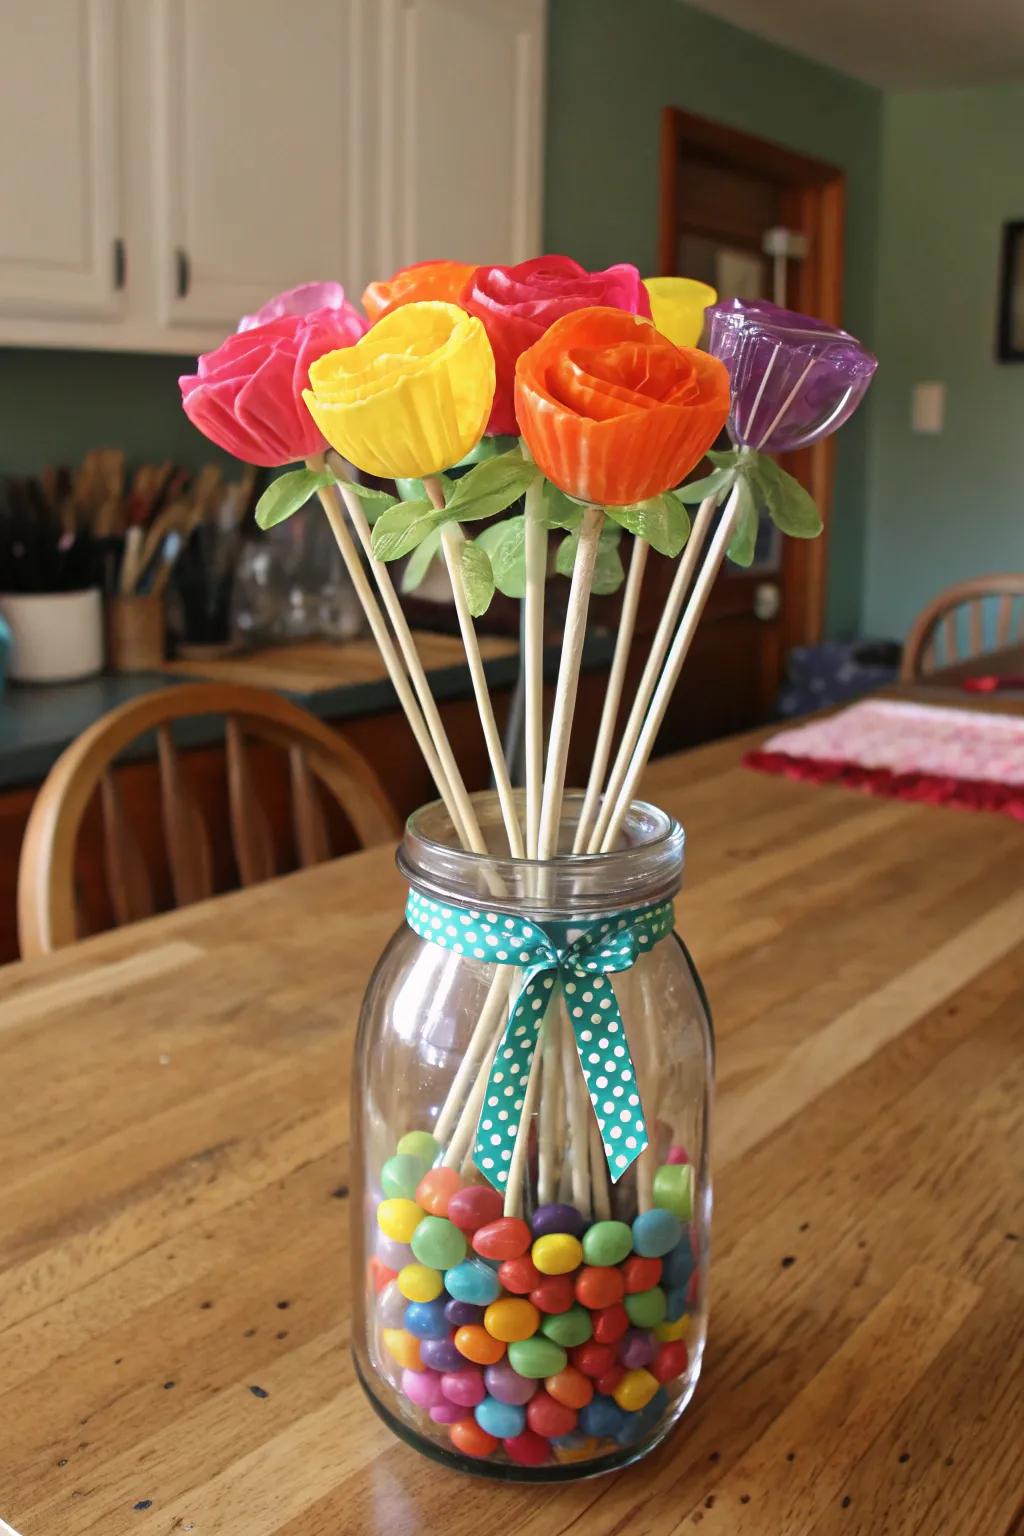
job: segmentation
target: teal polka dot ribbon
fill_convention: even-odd
[[[553,922],[544,927],[517,916],[444,904],[410,890],[406,911],[407,924],[423,939],[473,959],[520,967],[525,975],[489,1073],[473,1151],[474,1163],[494,1187],[504,1191],[543,1017],[559,986],[573,1030],[578,1056],[613,1182],[618,1181],[649,1143],[627,1036],[610,977],[633,966],[639,956],[673,931],[674,913],[672,901],[620,913],[584,926]]]

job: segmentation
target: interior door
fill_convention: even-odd
[[[124,251],[121,242],[121,182],[118,155],[119,87],[117,11],[114,0],[0,0],[4,87],[0,95],[0,209],[0,314],[52,318],[113,318],[120,312],[124,273]]]
[[[227,331],[276,292],[307,280],[338,279],[357,298],[370,275],[365,254],[367,161],[370,151],[365,132],[367,91],[360,26],[364,8],[360,0],[302,0],[302,26],[295,26],[293,7],[272,0],[158,0],[153,43],[156,262],[158,303],[162,323],[172,326],[217,326]]]
[[[415,261],[445,256],[476,263],[515,263],[539,252],[542,179],[543,72],[546,19],[546,0],[385,0],[382,44],[380,261],[384,272]]]
[[[662,149],[661,270],[707,281],[724,297],[765,297],[836,324],[839,320],[843,177],[837,169],[672,108],[665,112]],[[760,723],[771,716],[788,649],[820,638],[824,591],[825,544],[831,486],[831,450],[827,443],[779,461],[814,494],[826,523],[826,533],[817,541],[784,540],[767,517],[762,517],[754,563],[747,571],[726,563],[711,595],[659,746],[664,750]],[[655,579],[667,586],[672,572],[660,561]],[[731,446],[724,432],[718,447]]]

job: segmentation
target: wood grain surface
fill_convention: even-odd
[[[264,648],[242,655],[203,660],[180,660],[163,663],[161,670],[172,675],[229,683],[241,683],[303,694],[309,694],[349,685],[387,681],[387,672],[375,643],[369,637],[342,642],[312,641]],[[465,654],[459,637],[416,630],[416,644],[426,671],[465,666]],[[479,643],[484,660],[516,654],[516,641],[494,636],[482,636]]]
[[[1024,1143],[1024,827],[998,816],[891,803],[754,773],[740,767],[743,740],[655,763],[644,789],[687,824],[688,868],[679,921],[708,985],[720,1040],[710,1333],[703,1377],[682,1426],[641,1466],[594,1482],[558,1487],[505,1487],[444,1471],[394,1440],[364,1403],[347,1354],[348,1059],[361,994],[375,956],[400,918],[403,890],[388,849],[372,850],[0,971],[0,1245],[0,1513],[24,1536],[194,1532],[196,1536],[477,1536],[481,1529],[524,1536],[713,1536],[1008,1536],[1021,1530],[1024,1287],[1021,1147]]]

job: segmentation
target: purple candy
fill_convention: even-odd
[[[406,1244],[399,1243],[388,1237],[378,1229],[376,1236],[376,1252],[381,1261],[389,1268],[398,1272],[408,1264],[415,1262],[411,1247]]]
[[[422,1362],[426,1367],[441,1372],[456,1371],[466,1364],[465,1359],[456,1348],[452,1338],[423,1340],[420,1344],[420,1354]]]
[[[444,1313],[447,1320],[453,1327],[460,1327],[465,1325],[482,1323],[485,1308],[473,1304],[452,1299],[445,1304]]]
[[[538,1207],[532,1215],[530,1224],[533,1235],[537,1237],[552,1234],[566,1233],[577,1237],[581,1237],[587,1225],[586,1219],[575,1207],[562,1203],[549,1203]]]
[[[446,1399],[465,1408],[474,1408],[486,1395],[483,1373],[479,1366],[466,1366],[465,1368],[444,1374],[441,1378],[441,1387]]]
[[[430,1418],[437,1423],[452,1424],[458,1422],[467,1416],[465,1408],[453,1403],[442,1402],[429,1409]]]
[[[492,1397],[505,1404],[523,1405],[530,1400],[540,1385],[539,1381],[520,1376],[505,1359],[485,1368],[484,1377],[487,1390]]]
[[[638,1329],[629,1329],[619,1343],[618,1357],[621,1364],[629,1370],[639,1369],[650,1364],[656,1354],[657,1346],[653,1337],[649,1332]]]
[[[401,1378],[402,1390],[410,1400],[418,1406],[429,1409],[444,1401],[444,1397],[440,1374],[433,1370],[419,1371],[404,1369]]]

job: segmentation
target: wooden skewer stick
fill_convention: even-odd
[[[591,1111],[581,1070],[578,1063],[573,1032],[567,1018],[561,1028],[561,1046],[563,1061],[563,1076],[567,1091],[568,1143],[566,1150],[571,1161],[571,1181],[572,1202],[584,1217],[590,1215],[589,1158],[588,1154],[589,1138],[587,1119]]]
[[[441,527],[441,546],[451,583],[454,602],[480,720],[511,854],[518,859],[526,856],[509,773],[493,709],[474,623],[469,609],[461,563],[461,553],[464,537],[457,523],[450,520]],[[444,497],[437,475],[424,477],[424,487],[433,505],[439,510],[444,507]]]
[[[611,822],[615,804],[628,770],[630,761],[663,665],[693,573],[703,549],[715,511],[716,499],[713,494],[702,502],[678,565],[624,729],[620,743],[604,793],[603,802],[586,851],[592,854],[601,851]]]
[[[531,1123],[536,1109],[543,1068],[544,1042],[542,1025],[542,1036],[534,1053],[524,1098],[506,1185],[504,1212],[505,1217],[521,1215],[524,1205],[523,1196],[528,1155]]]
[[[505,1020],[505,1007],[512,978],[509,967],[497,966],[478,1019],[434,1127],[433,1135],[440,1144],[444,1144],[452,1133],[469,1081],[484,1059],[493,1055],[492,1045],[496,1045],[503,1032]]]
[[[505,1018],[502,1012],[473,1083],[469,1095],[460,1113],[442,1160],[444,1166],[462,1168],[465,1160],[471,1158],[473,1141],[492,1063],[504,1034]],[[513,970],[512,977],[518,979],[519,973]]]
[[[543,724],[543,652],[545,584],[547,571],[548,533],[540,519],[538,503],[540,492],[539,483],[527,489],[525,504],[525,574],[526,582],[524,616],[525,720],[526,839],[528,857],[537,859],[544,764]]]
[[[573,845],[573,854],[585,852],[596,812],[609,759],[635,627],[641,589],[650,546],[646,540],[635,537],[623,598],[612,662],[608,678],[591,769]]]
[[[560,1036],[561,1032],[561,1012],[556,999],[552,999],[547,1008],[544,1022],[542,1076],[540,1100],[538,1150],[538,1202],[543,1205],[554,1201],[556,1186],[555,1167],[558,1107],[561,1095],[562,1069]]]
[[[589,1123],[591,1180],[593,1187],[594,1216],[597,1221],[608,1220],[611,1216],[611,1205],[610,1188],[607,1165],[599,1127],[588,1106]]]
[[[544,861],[557,854],[567,762],[593,578],[601,533],[605,518],[601,508],[589,507],[584,514],[579,536],[571,584],[545,769],[537,856]]]
[[[726,551],[735,531],[741,486],[737,485],[732,492],[701,569],[697,576],[636,744],[601,846],[601,852],[612,849],[647,764],[706,602],[725,557]]]

